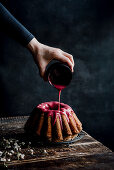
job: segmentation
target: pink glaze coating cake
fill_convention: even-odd
[[[55,142],[68,141],[74,138],[82,129],[82,125],[81,123],[74,112],[71,107],[66,104],[62,103],[60,103],[60,111],[58,110],[59,102],[53,101],[51,102],[47,102],[39,104],[32,112],[32,113],[27,122],[26,121],[25,130],[28,132],[34,133],[39,137],[44,140],[53,141]]]

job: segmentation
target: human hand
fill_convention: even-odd
[[[50,47],[46,45],[39,43],[34,37],[29,43],[27,46],[28,50],[29,49],[33,56],[35,61],[38,66],[40,74],[41,77],[45,79],[45,71],[46,67],[51,60],[55,59],[60,61],[64,63],[67,63],[69,67],[70,67],[72,72],[73,72],[74,62],[73,57],[72,55],[61,50],[61,49]]]

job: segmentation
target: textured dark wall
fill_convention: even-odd
[[[7,0],[3,2],[9,10],[13,13],[15,17],[28,28],[37,38],[41,42],[48,45],[58,47],[72,54],[73,54],[75,62],[75,73],[71,84],[62,93],[62,102],[69,104],[73,109],[79,111],[78,116],[82,122],[85,130],[111,148],[113,148],[114,138],[114,132],[113,134],[114,124],[113,122],[114,118],[114,5],[113,1],[107,0],[31,0],[17,1],[11,0]],[[38,70],[33,60],[31,55],[26,49],[16,42],[2,33],[0,33],[0,112],[1,116],[23,115],[28,115],[37,104],[45,101],[58,100],[58,94],[56,90],[42,80],[38,74]]]

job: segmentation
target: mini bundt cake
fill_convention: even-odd
[[[82,129],[82,125],[81,123],[74,112],[71,107],[66,104],[62,103],[60,103],[60,112],[58,109],[59,102],[47,102],[40,104],[33,110],[31,115],[27,121],[25,125],[25,130],[30,133],[35,134],[40,137],[40,139],[46,140],[54,142],[68,141],[74,138]]]

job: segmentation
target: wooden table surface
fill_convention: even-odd
[[[80,169],[95,170],[114,170],[114,153],[108,148],[101,143],[96,140],[88,134],[87,133],[83,131],[84,135],[84,137],[80,140],[74,143],[68,145],[50,146],[42,146],[42,149],[45,149],[47,152],[47,154],[38,156],[28,159],[13,161],[7,163],[8,169],[26,169],[30,170],[43,169],[49,170],[52,169],[57,170],[55,169],[66,170],[77,169],[82,170]],[[0,118],[0,134],[5,136],[13,134],[18,135],[18,134],[23,136],[24,134],[24,130],[23,128],[25,123],[28,118],[29,117],[25,116],[23,117],[2,118]],[[32,149],[34,149],[36,153],[40,150],[39,146],[36,146]],[[3,168],[2,163],[0,163],[1,167]]]

